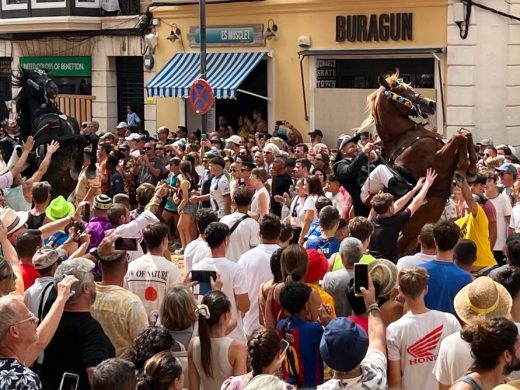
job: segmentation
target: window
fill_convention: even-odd
[[[28,0],[2,0],[2,11],[21,10],[26,10],[28,7]]]
[[[400,72],[400,77],[406,83],[418,88],[434,88],[434,60],[430,58],[401,58],[399,59],[317,59],[316,64],[317,88],[337,88],[360,89],[379,89],[378,74],[391,74],[398,68]]]
[[[31,7],[34,9],[58,8],[65,8],[66,6],[66,1],[64,0],[31,0]]]
[[[100,0],[75,0],[75,4],[76,8],[100,8]]]

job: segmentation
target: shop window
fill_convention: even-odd
[[[434,59],[427,58],[371,59],[322,59],[316,59],[316,70],[317,88],[335,88],[358,89],[376,89],[379,87],[378,78],[378,74],[391,74],[398,68],[400,72],[400,77],[404,82],[408,83],[417,88],[434,88]]]
[[[19,10],[26,10],[28,7],[28,0],[2,0],[2,11]]]
[[[66,6],[66,1],[64,0],[31,0],[31,7],[34,9],[58,8],[65,8]]]
[[[100,6],[100,0],[75,0],[75,4],[76,8],[99,8]]]

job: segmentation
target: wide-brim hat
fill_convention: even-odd
[[[46,207],[45,213],[48,218],[53,221],[67,217],[75,213],[75,207],[72,203],[67,201],[64,197],[60,195],[56,198],[52,200],[47,208]]]
[[[7,234],[11,234],[25,225],[28,219],[28,212],[24,211],[15,211],[10,208],[4,208],[0,213],[0,220],[6,229],[7,230]]]
[[[507,316],[510,312],[512,305],[512,297],[504,286],[494,281],[489,277],[485,276],[480,276],[471,283],[462,288],[455,297],[454,302],[455,311],[460,319],[466,323],[471,323],[477,318],[487,317],[487,318]]]
[[[380,287],[379,297],[387,296],[391,291],[397,287],[398,281],[398,273],[396,265],[392,262],[388,260],[384,259],[376,259],[369,264],[369,272],[372,278],[373,282],[378,282]]]

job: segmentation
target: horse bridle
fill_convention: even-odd
[[[46,86],[52,79],[48,77],[46,73],[39,69],[35,69],[34,73],[38,74],[39,77],[47,77],[47,78],[43,84],[43,90],[45,101],[46,102],[41,105],[43,109],[50,99],[47,96],[47,90]],[[33,87],[36,91],[40,91],[42,87],[37,82],[30,78],[26,82]]]
[[[400,95],[390,90],[385,89],[384,92],[385,97],[389,100],[391,100],[403,105],[412,111],[413,116],[419,117],[417,116],[423,117],[423,114],[419,104],[415,103],[411,100]]]

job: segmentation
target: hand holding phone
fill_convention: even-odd
[[[126,238],[118,237],[114,243],[114,247],[116,250],[135,251],[137,250],[137,247],[138,243],[136,238]]]
[[[199,295],[204,295],[212,290],[212,282],[217,280],[217,271],[197,270],[191,270],[191,280],[194,282],[198,282],[199,290]]]

